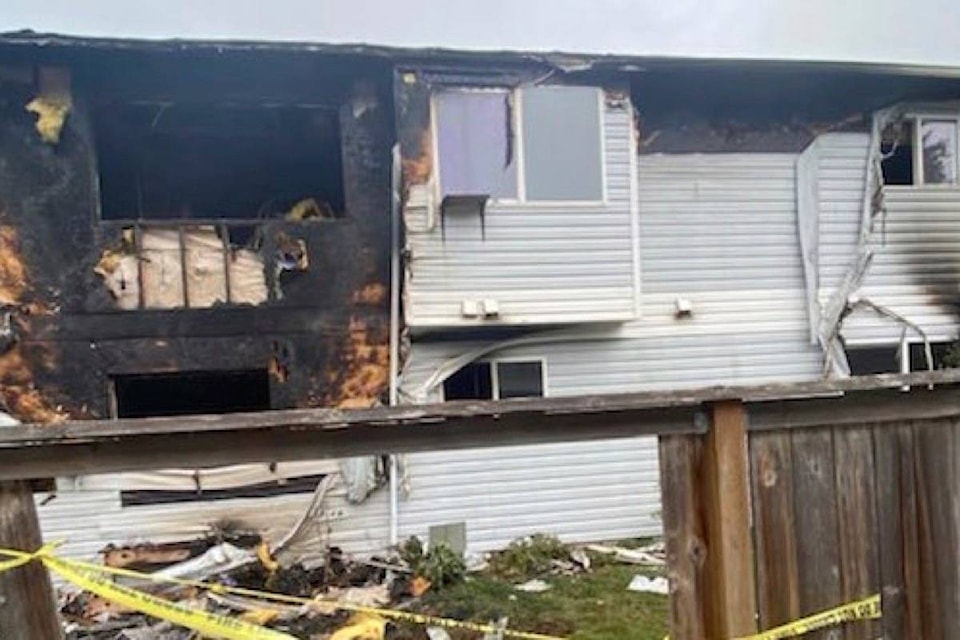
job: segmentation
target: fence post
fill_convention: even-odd
[[[751,519],[747,417],[744,405],[738,401],[724,401],[710,405],[712,417],[710,429],[704,439],[701,486],[705,516],[706,552],[706,601],[704,605],[706,638],[727,639],[757,632],[756,609],[755,555],[751,531]]]
[[[0,574],[0,637],[4,640],[57,640],[63,637],[52,586],[47,569],[37,561]],[[38,549],[43,543],[32,491],[25,481],[0,481],[0,547],[31,551]]]

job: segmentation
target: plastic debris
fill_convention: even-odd
[[[661,576],[650,578],[642,574],[634,575],[626,590],[637,592],[644,592],[655,593],[665,595],[669,594],[669,585],[667,579]]]
[[[547,583],[540,579],[534,579],[515,586],[514,588],[519,591],[529,593],[540,593],[548,590],[552,587]]]

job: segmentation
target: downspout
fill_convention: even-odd
[[[400,183],[400,162],[399,145],[394,145],[392,152],[391,191],[391,247],[390,270],[390,323],[389,346],[389,406],[398,405],[398,394],[400,302],[400,226],[399,221],[400,197],[399,193]],[[389,494],[390,498],[389,517],[389,539],[391,547],[399,544],[399,464],[397,455],[392,453],[389,456]]]

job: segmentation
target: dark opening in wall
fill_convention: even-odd
[[[881,141],[883,184],[888,185],[914,185],[914,166],[913,131],[914,121],[910,120],[898,123],[888,128]]]
[[[877,346],[854,347],[847,349],[847,356],[852,375],[866,375],[890,373],[897,373],[901,371],[900,349],[899,345],[881,345]],[[916,372],[929,370],[925,352],[925,344],[913,342],[908,345],[910,371]],[[934,369],[944,368],[945,364],[944,359],[951,347],[951,343],[931,343],[932,364]]]
[[[339,120],[337,109],[318,107],[197,104],[115,103],[95,108],[94,116],[100,177],[102,217],[106,219],[257,219],[289,215],[294,218],[339,216],[344,208]]]
[[[492,371],[490,362],[474,362],[463,367],[444,381],[444,400],[483,399],[493,399]]]
[[[126,375],[113,378],[116,406],[117,418],[136,418],[198,414],[213,414],[270,410],[269,379],[267,370],[247,370],[243,371],[216,371]]]

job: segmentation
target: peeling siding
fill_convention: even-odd
[[[643,276],[642,319],[612,327],[550,332],[550,341],[496,351],[496,357],[545,359],[548,395],[563,396],[705,386],[713,384],[811,380],[820,376],[820,349],[810,344],[796,217],[795,154],[718,154],[708,155],[641,156],[638,160],[640,257]],[[620,440],[408,455],[411,494],[401,505],[401,533],[425,535],[429,525],[465,521],[471,551],[499,547],[515,537],[539,531],[553,532],[572,542],[660,533],[660,505],[657,445],[653,437]],[[444,361],[481,346],[476,342],[414,342],[401,379],[405,390],[416,389]],[[674,304],[678,295],[692,300],[694,311],[691,319],[674,318]]]
[[[226,521],[240,524],[242,528],[258,531],[271,541],[279,540],[297,521],[307,507],[311,496],[307,494],[172,504],[126,507],[121,506],[119,490],[82,490],[36,495],[43,535],[46,540],[65,540],[62,550],[65,556],[92,559],[108,543],[120,544],[147,541],[159,543],[180,541],[200,538],[209,532],[211,524]],[[386,491],[377,491],[364,504],[352,505],[346,502],[343,489],[339,487],[327,497],[325,510],[336,514],[330,521],[330,541],[349,553],[370,554],[385,548],[388,543],[388,512]]]
[[[884,191],[885,214],[880,215],[874,259],[857,294],[895,311],[921,327],[933,341],[956,340],[959,328],[955,306],[960,297],[960,258],[955,250],[960,243],[960,188],[887,187]],[[821,302],[825,301],[842,278],[855,255],[860,222],[869,136],[862,134],[832,134],[821,136],[820,180],[821,254]],[[902,328],[898,323],[867,310],[858,310],[843,321],[842,335],[848,344],[893,344],[899,342]],[[908,333],[910,340],[919,337]]]
[[[461,302],[466,298],[489,298],[499,302],[499,319],[485,324],[554,323],[624,320],[635,317],[634,296],[633,246],[631,240],[631,175],[632,131],[629,108],[605,108],[603,135],[607,198],[605,204],[522,204],[490,203],[487,208],[483,233],[477,215],[447,215],[442,234],[438,221],[430,231],[430,203],[417,206],[406,203],[404,218],[410,257],[408,264],[406,319],[410,327],[459,326],[484,322],[461,317]]]

